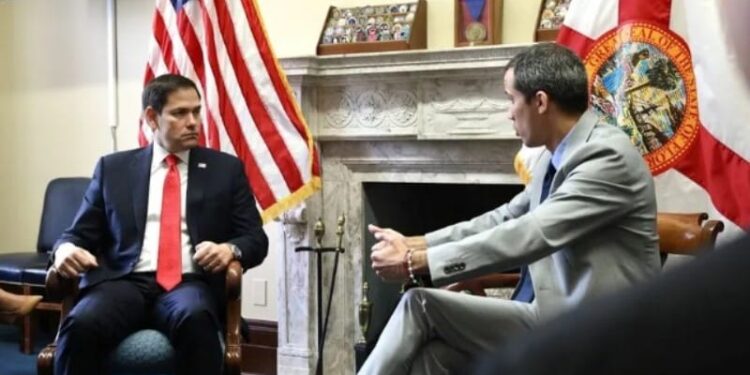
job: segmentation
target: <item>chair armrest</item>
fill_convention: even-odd
[[[45,283],[46,291],[50,297],[58,299],[64,299],[70,296],[75,297],[78,292],[78,285],[80,278],[78,277],[72,279],[63,277],[57,272],[55,268],[50,268],[47,273]]]
[[[54,268],[50,268],[47,272],[45,282],[45,286],[47,295],[53,298],[61,300],[61,307],[58,332],[68,314],[74,305],[78,290],[79,277],[71,278],[63,278]],[[40,375],[52,375],[52,370],[55,354],[58,335],[55,335],[54,341],[41,350],[37,357],[37,373]]]
[[[696,225],[700,225],[708,218],[708,214],[704,212],[690,213],[680,213],[659,212],[657,215],[657,220],[669,220],[678,221],[683,223]]]
[[[70,278],[63,278],[54,268],[50,268],[47,273],[45,282],[46,292],[50,297],[61,300],[60,324],[65,319],[72,308],[75,302],[76,297],[78,293],[78,286],[80,277]]]
[[[239,261],[234,260],[230,262],[227,268],[226,275],[226,296],[229,301],[236,300],[240,298],[241,287],[242,279],[242,267]]]
[[[226,279],[225,284],[227,301],[226,332],[226,347],[225,354],[226,374],[240,375],[241,359],[240,334],[241,316],[241,299],[242,267],[239,261],[233,260],[229,265],[226,272]]]
[[[701,235],[702,243],[707,244],[708,248],[713,250],[718,234],[724,230],[724,223],[719,220],[708,220],[703,223],[701,229]]]

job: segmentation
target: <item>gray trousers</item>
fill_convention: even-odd
[[[389,320],[372,352],[360,370],[358,375],[435,374],[448,374],[466,372],[468,362],[475,356],[495,349],[499,344],[527,331],[538,323],[535,305],[489,297],[482,297],[438,289],[414,288],[406,292]]]

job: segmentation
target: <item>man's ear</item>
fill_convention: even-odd
[[[158,123],[158,114],[156,110],[152,107],[148,106],[144,111],[143,115],[144,119],[149,127],[153,130],[151,131],[156,131],[158,127],[157,125]]]
[[[543,91],[537,91],[533,99],[536,105],[537,105],[537,109],[539,114],[542,114],[548,111],[550,103],[549,100],[550,99],[547,93]]]

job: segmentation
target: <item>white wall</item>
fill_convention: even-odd
[[[108,151],[108,133],[104,127],[105,99],[103,88],[105,83],[105,42],[100,30],[104,30],[103,0],[82,0],[59,2],[38,0],[0,2],[2,48],[0,58],[6,66],[0,72],[0,92],[4,92],[1,133],[4,145],[0,150],[0,161],[3,179],[0,197],[0,237],[6,250],[34,250],[43,194],[47,182],[54,177],[69,175],[90,175],[96,157]]]
[[[105,0],[0,0],[0,138],[5,142],[0,151],[0,224],[1,252],[18,251],[34,251],[44,189],[48,181],[59,176],[90,175],[98,157],[112,151],[111,135],[107,123],[107,53]],[[154,0],[117,0],[119,105],[117,137],[119,150],[137,147],[137,129],[143,73],[153,10]],[[363,4],[361,0],[257,0],[272,44],[278,57],[314,55],[316,44],[329,6],[355,6]],[[265,226],[272,245],[266,262],[245,275],[243,286],[243,317],[276,321],[276,300],[275,263],[280,247],[281,231],[276,222]],[[540,0],[504,0],[503,43],[518,43],[531,41]],[[428,49],[444,49],[453,47],[453,0],[428,0]],[[267,287],[264,306],[256,305],[261,296],[257,288],[264,280]],[[394,2],[389,0],[373,0],[366,3],[375,4]]]

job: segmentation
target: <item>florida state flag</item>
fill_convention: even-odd
[[[723,219],[731,232],[750,228],[750,108],[750,92],[733,57],[732,43],[727,43],[733,36],[722,28],[722,18],[731,11],[728,2],[712,0],[573,0],[556,41],[569,47],[583,58],[588,74],[592,107],[601,116],[627,133],[635,146],[640,150],[655,176],[659,212],[706,211],[711,217]]]

